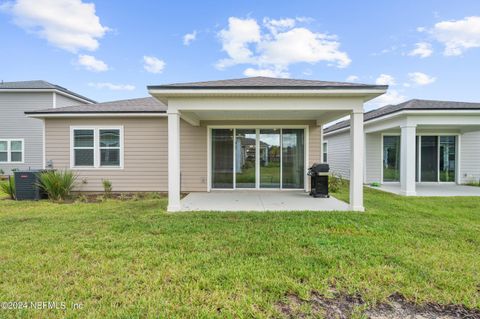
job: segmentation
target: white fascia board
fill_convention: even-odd
[[[94,117],[98,117],[102,118],[107,117],[167,117],[167,113],[55,113],[49,114],[43,113],[45,114],[26,114],[26,117],[43,119],[44,118],[75,118]]]
[[[411,116],[413,115],[412,119],[415,121],[415,115],[425,115],[432,116],[436,115],[445,116],[456,116],[463,115],[461,116],[474,115],[480,115],[480,110],[406,110],[397,112],[384,116],[369,120],[364,122],[365,127],[365,131],[368,132],[366,127],[372,124],[388,120],[393,118],[407,115]],[[326,136],[335,134],[340,133],[345,131],[349,131],[350,127],[347,127],[330,132],[323,134]],[[449,117],[451,124],[456,124],[451,121],[451,117]],[[433,118],[428,121],[432,122]],[[465,124],[464,122],[457,124]],[[417,124],[423,124],[417,122]],[[434,124],[433,122],[428,124]],[[442,122],[438,124],[443,124]]]

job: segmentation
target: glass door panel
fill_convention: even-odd
[[[256,129],[236,129],[235,159],[236,183],[236,188],[256,188]]]
[[[420,167],[421,175],[421,182],[438,182],[438,136],[421,136],[421,163]]]
[[[212,188],[233,188],[233,129],[212,129]]]
[[[383,182],[396,182],[400,181],[400,136],[383,136]]]
[[[305,153],[304,134],[304,129],[282,129],[282,187],[286,189],[300,189],[304,188],[305,164],[304,151]]]
[[[281,158],[280,149],[280,129],[260,129],[259,140],[259,158],[260,180],[260,188],[280,188],[280,156]]]
[[[439,161],[440,167],[439,166],[440,182],[455,182],[456,160],[456,136],[440,136],[440,150],[439,155],[440,157]]]

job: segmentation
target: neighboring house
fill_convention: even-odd
[[[43,119],[45,123],[46,161],[51,161],[54,168],[74,170],[79,176],[79,191],[102,191],[102,179],[110,179],[116,191],[168,191],[169,197],[168,211],[181,211],[180,192],[205,192],[216,189],[269,189],[308,190],[307,167],[322,159],[322,125],[350,114],[355,128],[352,138],[352,153],[354,158],[363,158],[363,103],[386,92],[387,86],[349,83],[255,77],[241,79],[173,84],[147,87],[153,97],[87,105],[25,112],[28,116]],[[363,160],[351,162],[352,179],[349,204],[353,210],[363,210]],[[253,144],[251,139],[255,140],[255,152],[250,148]]]
[[[0,168],[6,174],[10,174],[12,169],[38,169],[44,166],[43,157],[43,123],[25,116],[24,112],[29,111],[49,108],[53,109],[75,104],[96,102],[59,86],[43,81],[21,81],[19,82],[0,82]]]
[[[364,118],[365,144],[365,166],[364,183],[399,183],[401,195],[416,195],[416,183],[455,183],[460,184],[480,180],[480,103],[471,103],[425,100],[414,99],[397,105],[390,105],[365,113]],[[350,155],[350,121],[343,121],[324,129],[324,141],[327,145],[328,151],[325,155],[333,171],[348,179],[350,175],[349,163]]]

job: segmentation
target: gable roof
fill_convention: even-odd
[[[52,108],[25,112],[25,114],[30,115],[66,114],[89,114],[93,113],[98,114],[133,113],[166,113],[167,108],[168,107],[153,97],[144,97],[146,98],[141,98],[122,100],[91,104],[83,104],[74,106],[70,106],[58,108]]]
[[[371,111],[364,113],[364,122],[368,122],[370,120],[378,118],[404,110],[454,110],[480,110],[480,103],[465,102],[447,101],[414,99],[395,105],[387,105]],[[346,120],[337,123],[324,129],[324,133],[328,133],[336,131],[340,129],[350,127],[350,120]]]
[[[149,90],[154,89],[335,89],[339,88],[364,89],[385,89],[389,86],[381,85],[374,85],[355,83],[310,80],[290,79],[284,78],[260,77],[253,77],[233,79],[210,81],[179,83],[160,85],[152,85],[147,87]]]
[[[93,100],[81,95],[55,84],[53,84],[43,80],[34,80],[32,81],[26,81],[4,82],[0,82],[0,92],[3,90],[56,90],[92,103],[97,103]]]

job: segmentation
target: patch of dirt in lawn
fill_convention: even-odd
[[[401,294],[394,294],[389,297],[387,302],[379,304],[369,308],[360,295],[348,295],[335,292],[332,297],[327,297],[316,292],[312,292],[308,301],[300,298],[296,295],[291,294],[286,296],[286,301],[278,302],[276,305],[278,311],[288,318],[315,318],[322,317],[328,319],[366,318],[375,319],[401,319],[405,318],[412,319],[480,319],[480,309],[468,309],[461,305],[442,305],[435,303],[430,303],[418,305],[405,299]]]

